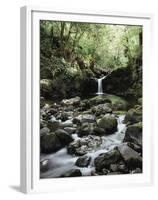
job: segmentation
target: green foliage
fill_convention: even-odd
[[[85,23],[65,22],[41,21],[40,27],[41,33],[41,53],[43,56],[52,60],[52,55],[62,58],[64,58],[66,62],[70,63],[70,65],[74,66],[77,57],[84,61],[85,67],[89,66],[92,61],[94,60],[95,66],[105,68],[112,68],[125,67],[134,62],[137,58],[141,56],[142,48],[140,38],[141,33],[142,35],[142,27],[140,26],[114,25],[94,24]],[[60,69],[56,70],[60,72]]]
[[[106,72],[111,71],[118,68],[126,68],[130,66],[141,66],[142,54],[142,26],[113,25],[72,22],[47,21],[43,20],[40,23],[40,73],[41,79],[51,79],[55,83],[54,88],[62,88],[62,92],[63,96],[68,95],[68,88],[74,87],[74,89],[80,89],[82,83],[95,77],[98,72]],[[138,84],[137,83],[135,87],[136,89]]]

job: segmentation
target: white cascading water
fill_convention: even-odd
[[[103,90],[102,81],[106,76],[103,77],[98,79],[97,78],[98,88],[97,94],[99,95],[102,95],[103,94]]]
[[[123,122],[125,115],[120,115],[117,119],[118,123],[117,132],[116,132],[113,134],[107,136],[103,136],[102,139],[103,142],[102,143],[98,148],[96,151],[87,153],[86,155],[91,157],[91,162],[89,166],[88,167],[80,168],[76,166],[75,165],[76,160],[80,157],[76,156],[73,156],[68,154],[66,148],[64,148],[55,153],[49,155],[43,156],[41,156],[41,159],[49,159],[50,161],[50,168],[47,172],[41,173],[41,178],[51,178],[60,177],[63,173],[72,169],[80,169],[81,172],[83,176],[87,176],[92,174],[90,173],[95,169],[94,166],[94,160],[99,154],[107,152],[120,144],[121,144],[124,138],[126,129],[126,124],[123,123]],[[76,140],[81,139],[75,134],[71,135],[73,136],[74,140]]]

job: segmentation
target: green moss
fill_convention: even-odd
[[[131,127],[135,127],[139,129],[142,129],[142,122],[137,122],[139,123],[136,123],[132,125],[131,126]]]
[[[113,114],[118,115],[122,115],[126,114],[126,111],[122,110],[118,110],[120,111],[113,111]]]
[[[94,97],[89,100],[92,105],[96,105],[102,103],[111,103],[114,111],[115,109],[116,111],[121,110],[126,110],[128,107],[128,102],[124,99],[121,97],[115,95],[111,95],[107,94],[106,95],[102,95]]]

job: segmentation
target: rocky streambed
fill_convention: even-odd
[[[136,173],[142,173],[142,125],[141,120],[142,111],[140,102],[132,108],[129,109],[128,103],[122,98],[112,95],[103,95],[84,99],[77,97],[63,100],[56,102],[47,103],[41,98],[41,112],[40,147],[41,151],[40,162],[40,177],[43,178],[68,177],[104,175]]]

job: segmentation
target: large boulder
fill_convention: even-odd
[[[46,134],[50,132],[50,129],[47,127],[42,127],[44,128],[40,129],[40,134],[41,136]]]
[[[113,164],[117,163],[120,159],[121,157],[119,151],[116,149],[114,149],[106,153],[101,154],[97,157],[95,158],[94,163],[95,166],[97,171],[102,171],[102,169],[106,168],[106,169],[110,168],[110,165]]]
[[[91,157],[87,156],[81,156],[83,157],[79,157],[76,162],[75,165],[79,167],[88,167],[89,163],[90,165]]]
[[[72,142],[73,141],[73,137],[72,139],[71,135],[69,135],[66,131],[62,129],[59,129],[55,131],[56,136],[58,137],[62,145],[64,146]]]
[[[142,158],[139,154],[139,153],[135,151],[131,148],[125,143],[124,143],[118,147],[118,151],[120,152],[121,156],[128,167],[130,169],[134,169],[138,167],[138,168],[142,168]]]
[[[142,122],[138,122],[140,123],[136,123],[132,125],[130,125],[128,126],[126,131],[125,134],[124,142],[131,142],[137,145],[142,146]]]
[[[106,133],[105,129],[98,127],[94,127],[93,132],[94,135],[102,136],[107,134]]]
[[[102,143],[102,138],[98,136],[90,135],[89,136],[85,136],[77,140],[76,140],[69,144],[67,150],[68,148],[68,153],[71,154],[81,156],[87,154],[85,153],[91,152],[97,149]]]
[[[111,134],[115,132],[116,130],[117,132],[117,120],[114,115],[106,114],[105,116],[97,121],[98,127],[104,129],[106,133],[107,134]]]
[[[129,110],[128,111],[126,114],[124,121],[126,123],[131,124],[136,123],[142,121],[142,107],[140,105],[136,105],[135,108],[132,108]]]
[[[60,141],[56,134],[52,132],[50,133],[48,133],[42,136],[41,137],[40,141],[41,151],[43,153],[52,153],[57,151],[63,147],[63,146]]]

